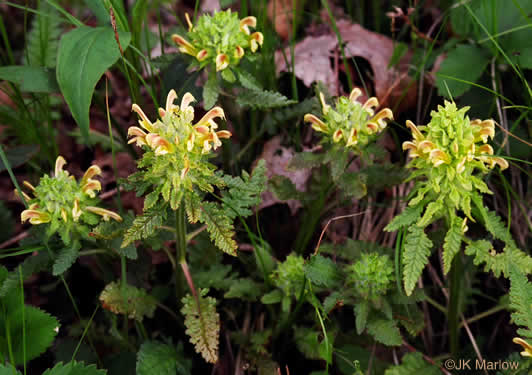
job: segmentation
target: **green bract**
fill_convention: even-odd
[[[164,202],[169,202],[173,210],[177,209],[185,193],[190,192],[196,187],[203,191],[210,192],[214,190],[213,185],[224,186],[223,180],[214,174],[215,166],[208,162],[209,153],[221,145],[220,138],[229,138],[232,134],[226,130],[216,131],[217,125],[213,119],[218,117],[223,118],[225,112],[219,107],[213,108],[194,125],[191,123],[194,119],[194,109],[189,104],[196,99],[188,92],[183,96],[180,107],[173,103],[177,97],[176,91],[171,90],[167,97],[166,109],[159,109],[160,119],[152,123],[135,103],[132,109],[140,115],[139,123],[143,129],[134,126],[129,129],[128,134],[134,137],[129,141],[145,147],[146,151],[137,165],[144,170],[135,174],[132,178],[147,187],[152,185],[154,189],[146,198],[144,208],[148,209],[154,206],[162,195]]]
[[[212,16],[205,14],[200,17],[196,26],[193,26],[187,14],[186,17],[189,28],[187,35],[188,40],[176,34],[171,37],[178,46],[181,52],[194,56],[202,68],[210,64],[216,67],[216,71],[222,71],[230,65],[236,66],[244,56],[248,49],[254,53],[263,42],[263,35],[259,32],[250,33],[249,27],[256,27],[256,18],[251,16],[240,20],[237,14],[229,10],[218,12]]]
[[[373,299],[385,294],[394,278],[393,277],[394,269],[390,259],[387,255],[381,255],[374,253],[364,253],[359,261],[347,267],[349,274],[349,282],[354,285],[357,294],[361,295],[365,299]]]
[[[66,163],[65,159],[59,155],[56,161],[54,176],[43,175],[36,187],[25,181],[24,185],[33,191],[34,199],[23,192],[24,197],[30,206],[20,214],[22,222],[28,221],[33,225],[49,223],[48,236],[58,231],[65,243],[70,242],[70,237],[86,236],[90,229],[87,225],[93,226],[99,222],[98,214],[105,220],[112,218],[118,221],[123,220],[120,216],[111,211],[96,207],[98,200],[95,192],[101,190],[100,182],[91,178],[101,173],[99,166],[91,166],[79,182],[63,168]]]
[[[377,98],[373,97],[369,99],[363,104],[356,100],[363,93],[356,87],[350,94],[349,98],[343,97],[339,98],[334,109],[325,103],[324,96],[320,92],[320,98],[324,119],[322,120],[311,114],[305,114],[304,120],[311,123],[314,130],[324,133],[335,143],[339,143],[348,148],[359,149],[365,146],[373,139],[374,135],[382,131],[386,126],[386,120],[393,119],[393,113],[389,108],[385,108],[375,114],[373,109],[379,106]]]
[[[470,120],[465,114],[469,107],[458,110],[455,104],[445,101],[445,107],[438,106],[438,111],[431,111],[431,121],[425,126],[416,127],[411,121],[407,121],[407,126],[411,129],[414,139],[403,143],[403,149],[410,150],[410,156],[412,160],[408,167],[418,169],[411,177],[425,176],[427,180],[416,184],[417,196],[410,201],[410,205],[415,205],[424,199],[437,202],[439,211],[446,207],[451,217],[456,209],[461,209],[471,220],[471,201],[474,192],[485,193],[491,193],[486,184],[477,176],[477,172],[484,174],[491,168],[498,164],[503,169],[508,168],[508,163],[502,158],[493,156],[493,148],[487,142],[489,137],[494,138],[494,120]]]

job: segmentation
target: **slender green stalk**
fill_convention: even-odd
[[[21,292],[21,299],[22,321],[22,335],[23,357],[23,365],[24,375],[26,375],[27,371],[26,364],[27,355],[26,348],[26,329],[25,312],[24,293],[23,282],[22,271],[22,267],[18,267],[19,271],[19,276]]]
[[[25,199],[19,184],[18,183],[11,168],[10,164],[4,152],[2,145],[0,145],[0,158],[2,161],[4,165],[7,170],[11,180],[17,191],[19,196],[26,208],[28,207],[28,204]]]
[[[76,355],[83,340],[88,331],[89,328],[99,308],[99,305],[97,305],[83,332],[81,337],[77,344],[75,349],[72,355],[71,360],[72,361],[74,360]]]
[[[183,202],[175,212],[176,226],[176,257],[177,261],[181,264],[186,263],[186,215],[184,207],[184,203]],[[176,290],[176,296],[179,302],[184,295],[183,280],[183,274],[177,268],[174,272],[175,276]]]
[[[461,257],[457,254],[454,258],[450,273],[449,281],[450,283],[450,292],[448,310],[448,315],[447,313],[448,320],[449,332],[450,350],[452,357],[456,358],[459,346],[459,336],[460,332],[459,328],[460,314],[460,304],[463,278],[462,280],[463,265]]]

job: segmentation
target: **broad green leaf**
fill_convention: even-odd
[[[218,99],[219,93],[219,88],[217,80],[215,74],[211,74],[208,79],[203,89],[203,97],[205,109],[209,109],[214,106],[214,105]]]
[[[84,138],[88,140],[89,128],[89,109],[95,86],[102,76],[120,57],[120,51],[115,38],[115,33],[111,27],[93,27],[81,26],[64,35],[60,42],[57,65],[57,81],[67,104],[80,128]],[[126,32],[119,32],[120,43],[124,51],[129,46],[130,34]]]
[[[73,361],[65,364],[61,363],[56,364],[52,369],[49,369],[44,372],[43,375],[106,375],[106,370],[98,370],[96,365],[87,365]]]
[[[190,374],[190,361],[184,360],[182,352],[171,345],[153,341],[148,341],[143,343],[137,355],[137,363],[136,365],[137,375],[186,375]]]
[[[360,335],[365,330],[370,307],[367,301],[361,301],[355,305],[354,309],[356,328],[358,334]]]
[[[5,152],[10,167],[13,168],[19,167],[28,161],[39,151],[39,147],[36,145],[20,145],[7,149]],[[0,160],[0,173],[6,170],[6,166],[4,164],[2,160]]]
[[[0,67],[0,80],[5,80],[20,85],[20,90],[24,92],[47,93],[54,93],[59,92],[54,70],[42,67],[25,65],[23,66],[8,66]]]
[[[452,97],[455,98],[461,95],[470,89],[471,85],[462,81],[466,81],[474,83],[478,80],[484,71],[489,61],[489,57],[483,49],[472,45],[464,44],[460,44],[453,50],[449,52],[446,58],[442,63],[440,68],[436,75],[436,85],[438,89],[438,93],[443,96],[449,98],[448,88]]]
[[[406,354],[402,359],[402,363],[400,365],[392,366],[385,371],[385,375],[410,375],[415,374],[432,375],[436,375],[441,374],[440,369],[435,365],[430,363],[425,360],[420,352],[415,352]]]
[[[22,374],[18,371],[12,366],[8,364],[5,365],[1,364],[0,365],[0,375],[20,375]]]
[[[324,257],[320,255],[316,255],[311,257],[309,261],[304,268],[305,276],[314,284],[325,287],[330,288],[337,284],[340,280],[340,276],[338,268],[334,262],[330,259]]]
[[[402,340],[400,332],[396,324],[393,320],[388,320],[381,319],[377,320],[368,321],[367,326],[368,332],[379,342],[387,346],[398,346],[402,344]]]

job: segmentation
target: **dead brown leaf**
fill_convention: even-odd
[[[396,66],[388,67],[394,51],[394,44],[393,40],[384,35],[369,31],[360,25],[344,20],[338,20],[337,25],[342,39],[345,44],[344,51],[347,58],[360,57],[368,61],[373,72],[373,83],[375,95],[383,106],[393,107],[400,99],[399,112],[416,104],[417,88],[408,75],[408,65],[412,54],[408,51],[400,60]],[[317,37],[310,36],[297,43],[294,50],[295,62],[295,74],[308,88],[312,83],[320,81],[324,83],[332,95],[339,95],[339,79],[337,71],[332,65],[331,60],[338,52],[338,39],[330,30],[328,34]],[[285,47],[284,51],[277,51],[275,57],[277,72],[290,71],[291,66],[290,49]]]
[[[285,169],[295,154],[293,149],[281,146],[281,136],[276,136],[264,144],[263,151],[258,160],[265,159],[267,171],[266,173],[268,180],[276,175],[283,176],[291,180],[298,191],[305,191],[307,181],[310,176],[310,169],[290,170]],[[262,196],[262,201],[258,209],[265,208],[280,203],[286,203],[289,207],[293,216],[302,205],[298,200],[289,200],[285,201],[279,200],[271,191],[265,191]]]
[[[329,34],[316,37],[310,36],[298,43],[294,48],[295,63],[294,70],[297,77],[302,80],[307,87],[311,87],[312,83],[320,81],[324,83],[331,94],[338,95],[338,80],[330,61],[332,54],[338,43],[335,36]],[[275,55],[275,61],[278,73],[291,70],[291,61],[290,48],[287,48],[283,51],[277,51]]]

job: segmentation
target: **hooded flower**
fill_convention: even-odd
[[[165,108],[159,108],[159,119],[154,122],[150,121],[140,107],[134,103],[132,110],[138,114],[140,127],[135,126],[129,127],[128,134],[131,138],[128,143],[133,143],[147,150],[139,166],[149,169],[145,174],[145,179],[153,182],[157,186],[155,196],[161,193],[165,201],[171,201],[172,207],[176,208],[182,195],[182,188],[191,190],[196,184],[203,190],[212,191],[212,186],[204,183],[206,177],[212,177],[213,173],[211,166],[207,161],[208,155],[221,146],[221,139],[227,139],[231,137],[231,133],[226,130],[218,130],[218,125],[214,120],[218,118],[226,118],[223,109],[215,106],[194,124],[194,109],[190,104],[196,100],[190,93],[186,93],[182,98],[180,105],[173,104],[177,98],[176,90],[171,90],[168,95]]]
[[[250,16],[239,20],[237,14],[228,9],[227,11],[220,11],[211,16],[206,14],[203,15],[199,18],[196,26],[193,26],[187,13],[186,18],[188,26],[188,31],[186,38],[176,34],[172,35],[172,39],[178,46],[180,52],[191,55],[196,58],[201,67],[211,64],[215,67],[216,71],[222,71],[231,65],[236,66],[245,55],[247,50],[253,53],[263,44],[264,38],[262,33],[258,32],[251,32],[249,28],[255,28],[257,22],[255,17]]]
[[[404,150],[408,150],[411,160],[409,167],[419,169],[418,175],[425,175],[428,179],[419,190],[417,197],[412,202],[419,202],[427,192],[432,191],[442,199],[449,198],[449,207],[461,208],[470,219],[470,207],[471,193],[475,191],[482,193],[491,193],[486,184],[477,176],[478,172],[484,174],[498,165],[502,170],[508,168],[508,163],[505,159],[493,155],[495,150],[486,142],[494,137],[495,131],[494,120],[470,120],[465,114],[470,107],[458,109],[454,103],[445,101],[445,106],[438,106],[438,111],[431,111],[431,121],[425,126],[417,126],[410,121],[406,122],[407,128],[412,132],[413,140],[404,142],[402,146]]]
[[[305,122],[309,122],[314,130],[326,134],[335,143],[341,144],[348,148],[359,148],[368,144],[376,133],[380,133],[387,125],[386,121],[393,119],[393,112],[388,108],[381,109],[376,115],[374,109],[379,106],[377,98],[372,97],[363,104],[356,100],[362,95],[360,89],[356,88],[350,94],[349,98],[343,97],[339,98],[334,109],[326,103],[323,93],[319,94],[324,119],[323,120],[312,114],[306,114],[304,117]]]
[[[85,224],[96,225],[99,219],[94,214],[101,216],[105,220],[113,219],[119,221],[123,220],[120,216],[112,211],[97,207],[96,192],[101,191],[101,183],[93,178],[101,173],[100,167],[94,165],[89,167],[79,182],[65,170],[66,160],[61,156],[57,156],[53,177],[45,174],[40,180],[36,187],[24,180],[24,186],[31,190],[33,197],[23,192],[24,197],[30,206],[21,213],[21,222],[29,221],[33,225],[50,223],[50,234],[57,231],[63,235],[82,230]]]

